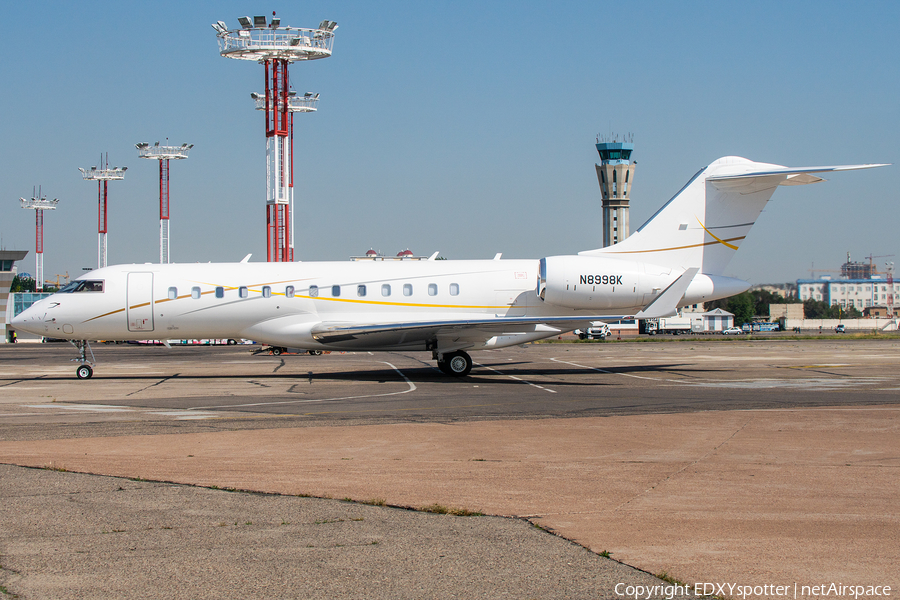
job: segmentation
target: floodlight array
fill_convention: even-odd
[[[128,167],[123,167],[103,168],[99,169],[95,166],[93,166],[89,169],[79,168],[84,180],[124,180],[124,174]]]
[[[334,32],[338,27],[336,22],[327,20],[322,21],[317,29],[280,27],[280,19],[274,18],[267,24],[265,16],[239,17],[240,29],[228,30],[224,22],[219,21],[211,25],[217,33],[220,53],[223,57],[246,60],[262,61],[270,59],[281,59],[290,61],[313,60],[331,56],[334,36]]]
[[[141,158],[162,160],[175,159],[184,159],[188,158],[188,152],[194,145],[185,143],[180,146],[161,146],[158,141],[152,146],[146,142],[142,142],[135,145]]]

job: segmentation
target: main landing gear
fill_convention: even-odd
[[[80,366],[76,370],[76,377],[79,379],[88,379],[92,377],[93,371],[92,365],[95,364],[95,358],[89,343],[87,340],[70,340],[70,343],[78,349],[80,357],[72,360],[76,362],[81,362]],[[86,353],[90,353],[90,360],[87,359]]]
[[[449,376],[460,377],[468,375],[472,368],[472,359],[465,351],[456,351],[440,355],[434,352],[434,356],[437,360],[437,366],[443,373]]]

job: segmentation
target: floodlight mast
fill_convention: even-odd
[[[42,196],[40,191],[29,199],[19,198],[22,208],[35,210],[36,216],[36,268],[35,291],[42,291],[44,278],[43,271],[43,210],[55,210],[59,199],[47,200],[46,196]]]
[[[161,146],[158,141],[152,146],[145,142],[135,144],[140,158],[159,160],[160,202],[160,264],[167,264],[171,262],[169,228],[170,203],[169,198],[169,159],[188,159],[188,153],[194,145],[185,143],[180,146],[171,146],[167,145]]]
[[[323,20],[317,29],[304,29],[280,26],[280,19],[274,18],[267,24],[266,16],[239,17],[240,29],[228,30],[224,22],[219,21],[211,26],[216,30],[221,57],[257,61],[265,65],[265,95],[252,94],[258,109],[266,112],[267,171],[266,207],[267,211],[267,260],[271,262],[294,261],[293,194],[293,112],[315,112],[319,94],[309,94],[299,97],[289,89],[288,63],[331,57],[336,22]]]
[[[105,162],[101,153],[100,169],[93,165],[90,169],[79,168],[84,180],[98,180],[98,268],[107,267],[107,242],[108,222],[107,218],[108,196],[107,184],[110,180],[123,180],[127,167],[108,167],[108,154]]]

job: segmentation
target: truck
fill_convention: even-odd
[[[669,334],[676,335],[693,333],[693,320],[691,317],[671,317],[655,319],[648,319],[645,323],[645,332],[650,335],[663,334]]]

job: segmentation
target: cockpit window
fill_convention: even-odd
[[[69,293],[92,292],[103,292],[104,286],[104,281],[100,280],[77,280],[69,283],[59,290],[58,293]]]

